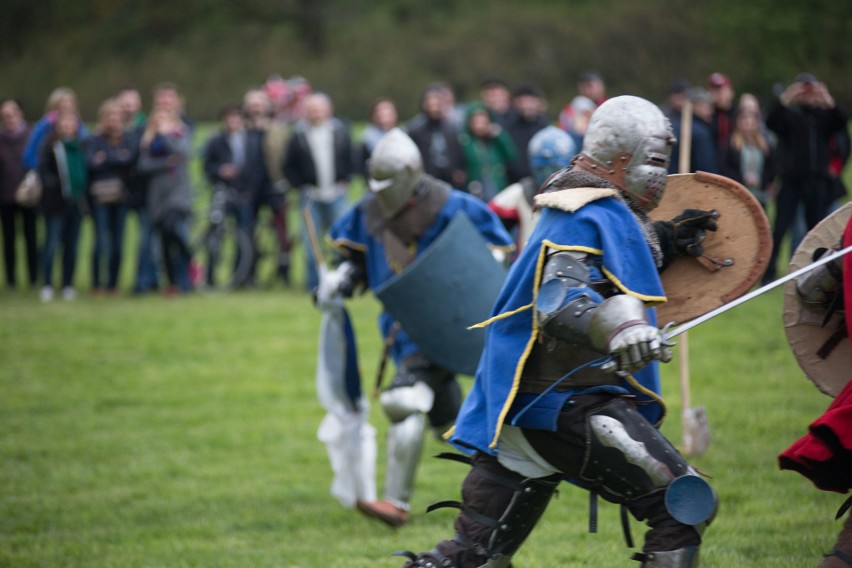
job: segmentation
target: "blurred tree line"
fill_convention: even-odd
[[[338,114],[362,121],[373,98],[387,95],[397,100],[404,118],[416,113],[421,88],[435,79],[450,83],[463,101],[477,96],[477,84],[486,76],[500,75],[513,85],[530,81],[545,90],[553,117],[574,95],[577,74],[594,69],[604,75],[610,95],[631,93],[662,103],[673,80],[683,78],[700,85],[711,72],[720,71],[730,75],[738,92],[752,91],[766,104],[774,89],[791,81],[796,73],[807,70],[826,82],[838,101],[852,108],[852,50],[848,37],[852,27],[852,2],[833,0],[631,0],[528,0],[522,3],[511,0],[242,0],[238,2],[222,0],[86,0],[4,0],[0,25],[0,95],[20,98],[31,119],[41,113],[48,91],[62,84],[77,90],[85,118],[92,119],[99,103],[121,86],[132,83],[146,95],[155,83],[166,80],[177,83],[186,96],[188,113],[199,120],[213,119],[222,103],[238,99],[247,88],[261,84],[269,74],[301,75],[334,98]]]

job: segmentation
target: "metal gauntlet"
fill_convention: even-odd
[[[842,257],[816,268],[799,277],[796,282],[796,291],[803,306],[810,310],[817,311],[825,311],[833,304],[842,286]],[[814,262],[826,254],[834,252],[830,249],[819,249],[815,255]]]
[[[671,350],[662,342],[659,329],[649,323],[646,318],[646,309],[643,302],[637,298],[627,295],[619,295],[608,299],[595,309],[589,324],[589,337],[593,347],[612,355],[617,370],[629,373],[640,369],[655,359],[667,362],[671,360]]]

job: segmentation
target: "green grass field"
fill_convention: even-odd
[[[183,567],[392,568],[403,562],[388,555],[398,549],[426,550],[452,533],[452,509],[423,513],[432,502],[458,498],[465,466],[428,457],[449,448],[431,437],[426,443],[409,525],[396,532],[341,507],[330,495],[331,469],[315,432],[323,416],[314,389],[315,353],[320,316],[299,286],[164,299],[158,296],[94,298],[88,293],[89,258],[83,251],[77,268],[78,300],[41,304],[35,291],[0,289],[0,567]],[[781,292],[776,290],[689,332],[693,406],[706,407],[713,438],[708,452],[693,463],[711,477],[722,504],[702,551],[703,567],[816,567],[841,525],[832,518],[844,497],[815,490],[801,475],[777,469],[777,454],[799,437],[830,402],[803,376],[791,354],[781,326]],[[588,494],[564,484],[534,533],[514,559],[517,567],[637,567],[624,544],[616,506],[602,503],[598,534],[588,534]],[[378,305],[368,296],[349,302],[356,327],[365,386],[374,380],[380,347],[375,321]],[[662,431],[677,443],[681,440],[677,360],[662,367],[669,414]],[[125,292],[132,286],[136,222],[130,220],[121,283]],[[374,403],[371,422],[379,429],[381,455],[386,422]],[[91,227],[86,221],[81,250],[90,251]],[[633,521],[633,537],[640,543],[644,527]],[[299,258],[295,282],[302,282]]]
[[[340,507],[328,492],[332,474],[315,432],[323,414],[315,398],[314,378],[316,339],[320,317],[303,291],[281,287],[273,290],[192,296],[168,300],[160,297],[92,298],[83,293],[77,301],[40,304],[34,291],[0,293],[0,512],[0,566],[29,567],[321,567],[393,567],[403,563],[387,555],[398,548],[429,549],[437,539],[451,535],[452,510],[422,513],[431,502],[457,498],[465,466],[428,457],[446,448],[436,440],[428,440],[413,502],[413,521],[397,532]],[[722,503],[716,522],[708,531],[702,559],[707,567],[814,567],[831,545],[839,524],[832,518],[843,497],[818,491],[796,473],[778,471],[776,458],[830,402],[798,370],[780,326],[781,294],[776,290],[689,333],[693,405],[707,408],[713,438],[708,453],[693,462],[710,476]],[[620,534],[617,506],[602,504],[599,534],[587,534],[587,495],[565,484],[516,560],[517,567],[589,566],[635,566]],[[376,303],[366,296],[350,303],[358,334],[364,382],[373,381],[380,347],[374,323]],[[671,405],[663,431],[674,441],[680,440],[676,361],[664,367],[665,393]],[[371,421],[384,433],[385,421],[374,404]],[[634,537],[641,541],[642,526],[633,522]]]

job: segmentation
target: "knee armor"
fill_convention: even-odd
[[[616,399],[608,404],[589,413],[587,420],[589,436],[586,458],[580,473],[582,479],[598,487],[601,494],[619,502],[634,500],[666,487],[676,478],[691,473],[689,465],[670,443],[646,420],[639,413],[632,404],[623,399]]]
[[[647,519],[653,530],[665,531],[684,525],[694,532],[695,545],[666,551],[649,551],[636,555],[635,559],[643,561],[643,568],[688,568],[696,566],[700,537],[715,515],[717,504],[716,496],[709,484],[694,471],[667,440],[645,419],[637,419],[638,411],[626,400],[617,400],[589,414],[588,421],[589,437],[587,455],[581,474],[582,479],[596,486],[602,495],[618,502],[628,503],[632,510]]]
[[[380,402],[383,410],[390,421],[394,423],[402,421],[412,414],[429,412],[432,408],[435,396],[433,390],[423,382],[416,382],[410,386],[395,387],[381,393]]]

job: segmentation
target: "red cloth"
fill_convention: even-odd
[[[820,489],[845,493],[852,487],[852,381],[850,381],[833,401],[826,411],[809,426],[807,435],[798,440],[779,456],[779,464],[781,468],[797,471],[809,479]],[[844,277],[843,289],[845,306],[852,307],[852,278]],[[852,218],[845,228],[842,245],[847,248],[852,242]],[[852,275],[852,253],[843,257],[843,275]],[[852,317],[846,317],[846,323],[849,336],[852,339]]]

